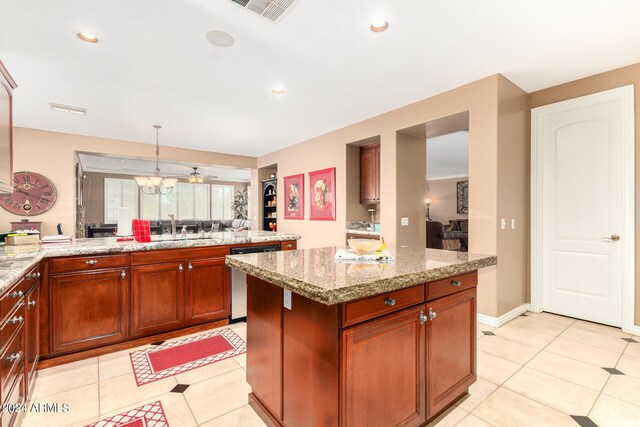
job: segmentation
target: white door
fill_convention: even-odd
[[[534,109],[532,126],[534,167],[531,171],[535,189],[532,216],[534,230],[541,238],[534,250],[539,249],[536,275],[541,284],[542,310],[619,327],[623,325],[623,292],[633,292],[633,258],[633,86],[629,86]]]

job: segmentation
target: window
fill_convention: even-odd
[[[234,187],[229,185],[211,185],[212,213],[212,219],[234,219],[232,204],[233,204]]]
[[[138,187],[135,180],[129,179],[105,178],[104,183],[104,224],[113,224],[117,222],[118,210],[121,207],[130,207],[134,217],[138,211]]]
[[[151,220],[158,220],[167,219],[169,214],[175,214],[177,220],[185,220],[194,219],[203,220],[210,219],[210,199],[209,184],[199,184],[177,183],[172,192],[166,195],[149,195],[142,193],[141,198],[141,218]]]

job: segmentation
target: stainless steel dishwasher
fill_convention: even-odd
[[[232,269],[231,278],[231,310],[230,323],[246,321],[247,289],[246,274],[236,269]],[[231,248],[230,254],[232,255],[256,253],[279,251],[280,247],[279,243],[260,246],[245,247]]]

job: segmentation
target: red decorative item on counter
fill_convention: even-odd
[[[147,220],[133,219],[132,223],[133,235],[135,240],[142,243],[151,241],[150,221]]]

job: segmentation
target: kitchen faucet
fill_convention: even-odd
[[[177,231],[176,227],[175,214],[171,214],[167,215],[171,218],[171,235],[174,240],[177,236]]]

